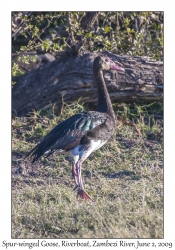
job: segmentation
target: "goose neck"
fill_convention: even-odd
[[[112,106],[112,105],[109,94],[108,93],[104,79],[102,70],[98,70],[100,71],[95,71],[94,74],[95,81],[97,85],[98,97],[97,111],[107,113],[110,115],[115,116],[114,113]]]

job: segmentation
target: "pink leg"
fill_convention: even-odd
[[[77,188],[78,185],[78,177],[76,169],[76,165],[72,163],[72,175],[75,181],[76,185]]]
[[[84,188],[81,175],[81,170],[82,162],[80,159],[76,164],[76,176],[75,181],[78,188],[78,192],[77,195],[81,197],[83,199],[91,201],[94,201],[87,193],[84,189]]]

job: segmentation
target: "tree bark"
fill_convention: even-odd
[[[75,57],[66,57],[58,59],[24,75],[15,77],[11,80],[15,83],[12,90],[12,110],[14,115],[19,116],[24,116],[36,109],[37,110],[42,109],[54,104],[58,107],[62,107],[62,101],[69,103],[77,100],[81,97],[81,101],[84,103],[97,103],[97,93],[92,70],[93,62],[98,53],[87,53],[83,55]],[[104,77],[112,102],[130,102],[141,101],[148,102],[162,99],[163,95],[163,63],[155,61],[147,57],[134,57],[126,55],[122,56],[116,55],[107,51],[102,53],[105,54],[125,69],[125,72],[111,72],[104,72]]]

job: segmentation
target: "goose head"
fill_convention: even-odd
[[[109,70],[111,69],[119,71],[123,71],[123,72],[125,71],[124,68],[123,68],[119,66],[115,63],[108,57],[107,56],[103,57],[101,56],[99,56],[95,58],[94,63],[93,65],[94,69],[99,70]]]

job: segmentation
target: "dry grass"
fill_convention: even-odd
[[[147,105],[114,105],[114,110],[116,110],[117,121],[116,132],[112,139],[100,149],[92,154],[83,165],[83,178],[87,192],[92,196],[95,201],[94,203],[82,202],[77,202],[76,193],[73,189],[74,187],[74,182],[71,176],[71,169],[68,157],[55,154],[48,159],[43,158],[33,165],[28,158],[24,159],[25,154],[30,149],[59,122],[69,117],[75,113],[82,112],[85,108],[78,102],[71,105],[65,105],[60,116],[55,116],[51,109],[44,113],[37,112],[30,117],[21,119],[17,118],[13,119],[12,148],[13,148],[12,159],[12,237],[15,238],[163,238],[163,127],[163,123],[161,119],[156,119],[162,111],[162,102],[157,102]]]

